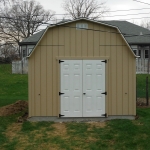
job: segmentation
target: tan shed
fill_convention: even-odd
[[[28,70],[29,78],[29,117],[96,117],[102,117],[129,118],[136,115],[136,79],[135,56],[127,42],[117,27],[102,23],[82,18],[77,20],[61,23],[48,27],[34,49],[28,57],[29,71]]]

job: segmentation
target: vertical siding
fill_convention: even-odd
[[[107,45],[105,44],[110,45],[110,39],[109,41],[110,37],[110,34],[107,32],[104,31],[109,31],[109,28],[105,26],[104,27],[103,25],[99,27],[100,33],[99,31],[100,39],[99,37],[100,47],[100,51],[99,52],[100,56],[105,56],[106,52],[106,50],[107,46],[104,45]],[[107,40],[108,38],[108,42],[106,42]]]
[[[37,47],[35,51],[29,59],[29,103],[30,107],[29,108],[30,116],[58,116],[60,111],[59,104],[60,97],[59,99],[58,93],[60,88],[59,64],[57,58],[66,57],[71,59],[71,57],[75,58],[78,57],[77,59],[84,57],[84,59],[90,57],[105,57],[109,58],[108,62],[106,65],[106,89],[108,93],[106,97],[106,110],[108,115],[135,115],[136,110],[135,103],[135,59],[124,41],[120,34],[110,33],[113,32],[119,32],[115,29],[107,26],[94,23],[88,22],[88,27],[96,31],[88,30],[76,30],[76,28],[69,28],[61,26],[49,29]],[[76,27],[75,22],[67,25],[67,26]]]
[[[90,30],[88,32],[88,37],[87,35],[88,41],[87,39],[88,47],[88,53],[87,51],[88,56],[93,56],[93,50],[94,44],[93,37],[94,31]],[[93,29],[93,23],[92,23],[87,26],[91,29]],[[84,37],[81,38],[84,39]]]
[[[32,74],[29,74],[28,77],[28,85],[29,83],[28,89],[28,93],[30,93],[31,92],[32,94],[32,79],[31,81],[32,77]],[[29,117],[32,116],[32,100],[31,102],[32,98],[31,94],[29,94],[29,104],[28,102],[29,110]],[[30,72],[32,72],[31,68],[31,66],[32,68],[31,63],[27,63],[31,65],[28,65],[28,72],[32,73]],[[30,61],[30,60],[29,59],[29,61]]]
[[[35,116],[40,116],[41,114],[41,87],[40,76],[41,70],[39,69],[41,69],[40,65],[41,61],[41,57],[39,56],[41,56],[40,51],[41,47],[39,46],[38,45],[36,52],[35,50],[35,55],[34,62],[35,60],[34,65],[34,70],[35,68],[34,73],[35,71],[34,80],[34,86],[35,90],[34,92],[35,104],[34,102],[35,106]]]
[[[111,75],[110,82],[111,80],[111,85],[114,85],[112,86],[111,87],[111,111],[112,115],[118,114],[117,113],[117,83],[116,85],[117,79],[117,56],[116,58],[117,54],[116,56],[117,52],[117,48],[116,43],[117,45],[117,38],[116,40],[117,35],[113,33],[111,33],[111,41],[110,45],[112,45],[110,50],[111,56]],[[111,32],[116,32],[116,30],[111,29]]]
[[[123,89],[123,94],[122,92],[123,98],[122,97],[123,103],[123,115],[128,115],[129,110],[128,103],[129,99],[128,94],[129,96],[129,90],[128,92],[129,88],[129,84],[128,86],[129,83],[128,76],[129,78],[128,74],[129,76],[128,64],[129,66],[128,62],[129,64],[129,57],[128,59],[129,55],[129,52],[126,46],[123,46],[123,52],[122,50],[123,56],[123,85],[122,83]]]
[[[53,67],[53,53],[52,46],[47,46],[47,58],[46,56],[47,65],[46,70],[47,68],[47,77],[46,75],[47,79],[46,78],[47,82],[47,83],[44,89],[45,90],[47,94],[46,99],[47,97],[47,102],[46,107],[47,105],[46,109],[47,107],[47,116],[52,116],[53,114],[53,91],[52,93],[53,89],[52,91],[53,87],[52,88],[53,80],[53,75],[52,71]]]
[[[107,79],[107,85],[108,89],[105,90],[107,90],[109,94],[108,94],[107,98],[108,104],[107,102],[108,107],[107,105],[108,113],[107,111],[108,115],[112,114],[112,98],[111,94],[112,96],[111,90],[112,92],[111,88],[112,82],[111,78],[112,68],[111,69],[112,64],[111,59],[112,61],[111,56],[111,45],[110,47],[111,43],[111,29],[110,27],[102,26],[101,29],[102,30],[101,34],[100,43],[101,43],[100,50],[100,54],[106,53],[105,54],[107,57],[108,55],[110,59],[109,60],[108,68],[109,72],[108,73],[110,74],[106,75]],[[104,36],[104,40],[103,38]]]
[[[82,48],[81,46],[82,52],[82,56],[88,56],[88,43],[87,45],[88,41],[87,42],[88,38],[88,31],[87,30],[83,30],[81,31],[82,35],[82,43],[81,44]],[[84,41],[83,39],[84,37]],[[84,48],[84,52],[83,50]]]
[[[30,76],[29,74],[29,79],[31,76],[30,82],[32,83],[28,85],[30,86],[31,84],[31,91],[29,92],[30,94],[29,93],[29,98],[31,97],[31,100],[30,99],[28,100],[31,101],[31,105],[32,109],[31,110],[31,116],[34,115],[35,115],[35,87],[34,89],[35,85],[34,87],[35,77],[34,79],[35,71],[35,61],[34,60],[35,56],[33,54],[32,59],[29,60],[30,65],[29,63],[29,65],[31,69],[31,72],[29,72]]]
[[[43,46],[41,52],[40,50],[41,60],[40,66],[41,64],[40,69],[41,67],[40,77],[41,81],[40,79],[41,85],[41,114],[42,116],[46,116],[47,114],[47,91],[45,89],[47,82],[47,63],[46,58],[47,54],[47,50],[46,46]]]
[[[123,91],[123,87],[121,83],[123,82],[123,67],[122,69],[123,63],[123,55],[122,50],[123,52],[123,46],[120,46],[124,44],[121,38],[120,39],[120,35],[117,35],[117,45],[118,45],[116,49],[117,49],[116,53],[117,61],[116,59],[117,63],[116,65],[117,71],[116,70],[117,78],[116,76],[117,80],[117,84],[116,87],[117,85],[117,89],[116,92],[117,96],[116,100],[117,98],[116,104],[117,110],[117,114],[123,115],[121,114],[123,114],[122,109],[123,111],[122,97]]]
[[[76,30],[75,28],[76,36],[76,56],[82,56],[82,52],[81,54],[82,50],[82,46],[81,48],[82,42],[80,41],[82,41],[84,37],[82,37],[82,31],[80,30]]]
[[[74,28],[70,28],[70,49],[71,53],[70,51],[70,56],[75,56],[76,54],[76,31],[75,33],[76,30]]]

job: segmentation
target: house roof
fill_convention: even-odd
[[[117,26],[121,32],[122,33],[123,33],[125,38],[129,44],[150,44],[150,30],[147,29],[142,27],[126,21],[100,21],[98,22],[103,22],[103,23],[115,26]],[[125,35],[126,34],[128,35]]]
[[[43,30],[37,33],[36,33],[29,37],[25,39],[21,42],[20,41],[19,45],[26,45],[29,44],[27,45],[35,44],[39,41],[42,35],[44,34],[45,30],[44,28]]]
[[[129,44],[144,44],[149,45],[150,43],[150,30],[147,29],[142,27],[126,21],[118,21],[112,20],[114,21],[98,21],[96,22],[107,24],[113,26],[118,27],[118,28],[123,34],[125,38]],[[35,44],[39,41],[41,37],[44,33],[46,29],[43,30],[25,39],[21,42],[20,43],[19,45],[23,45],[30,44],[28,45]],[[59,22],[59,24],[67,22],[69,22],[72,20],[64,20],[66,21]]]

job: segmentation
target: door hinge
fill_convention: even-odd
[[[103,114],[101,116],[107,117],[107,113]]]
[[[60,60],[59,59],[59,63],[65,62]]]
[[[103,60],[105,61],[100,61],[103,62],[107,63],[107,60]]]
[[[59,114],[59,118],[63,116],[66,116],[64,115]]]
[[[59,96],[64,94],[66,93],[63,93],[59,92]]]
[[[107,92],[103,92],[105,93],[100,93],[103,94],[107,95]]]

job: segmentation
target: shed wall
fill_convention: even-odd
[[[29,59],[29,116],[58,116],[60,111],[60,107],[59,103],[60,99],[58,94],[60,86],[60,82],[59,59],[107,59],[109,63],[106,63],[106,90],[108,94],[106,97],[106,113],[109,115],[136,115],[135,101],[136,97],[135,90],[135,84],[136,79],[135,72],[135,60],[134,56],[127,45],[122,37],[116,29],[108,26],[102,25],[96,23],[83,21],[88,24],[88,28],[93,30],[78,30],[75,28],[76,22],[67,24],[60,26],[49,28],[47,32],[44,36],[39,44]]]

